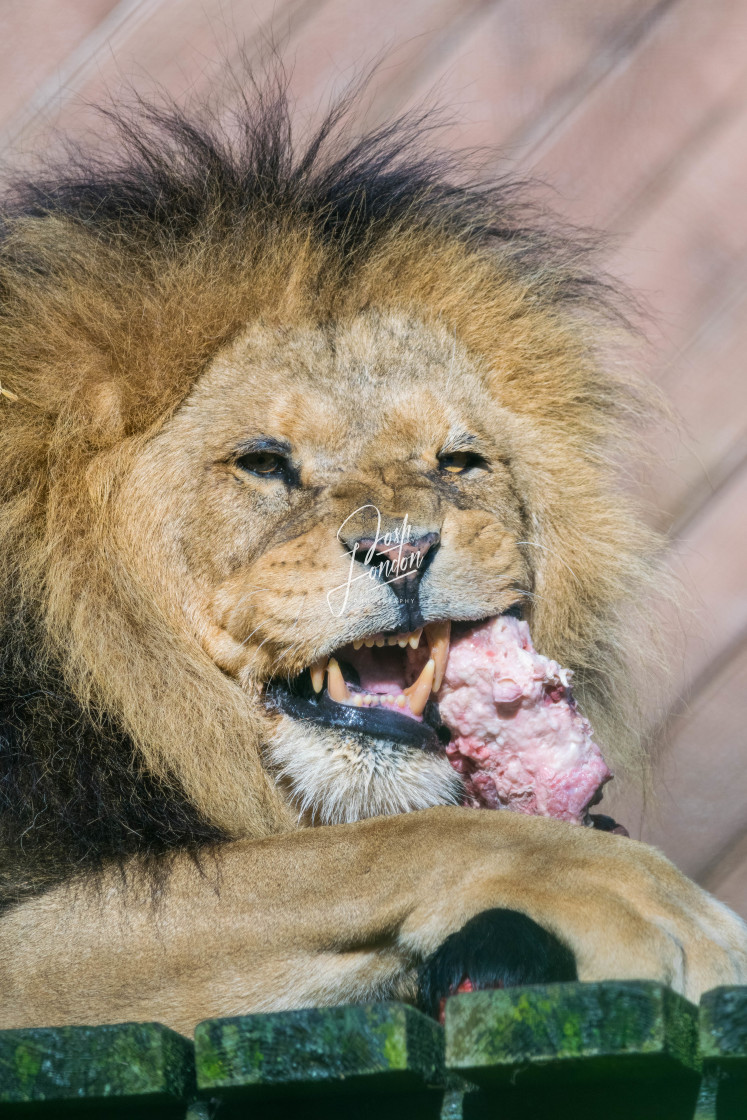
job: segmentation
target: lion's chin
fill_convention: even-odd
[[[442,749],[424,749],[384,735],[374,735],[336,726],[326,727],[283,715],[266,749],[266,761],[301,816],[316,824],[347,823],[369,817],[403,813],[443,804],[460,804],[464,795],[463,784]]]

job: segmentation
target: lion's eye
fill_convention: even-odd
[[[471,452],[454,452],[439,455],[439,463],[441,470],[451,474],[460,474],[474,467],[485,467],[486,463],[482,456]]]
[[[281,476],[285,471],[288,462],[283,456],[272,452],[259,451],[251,452],[241,456],[237,461],[237,465],[242,469],[264,477]]]

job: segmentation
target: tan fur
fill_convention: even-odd
[[[186,1031],[204,1016],[348,1000],[409,990],[413,966],[480,908],[510,904],[556,931],[576,952],[582,979],[641,975],[662,978],[692,997],[711,984],[747,978],[744,930],[739,921],[643,846],[553,822],[438,807],[459,800],[459,785],[444,757],[382,747],[374,759],[353,737],[332,736],[267,710],[263,690],[270,677],[297,672],[354,637],[398,625],[392,592],[368,579],[355,585],[344,613],[331,612],[326,595],[344,580],[348,561],[336,531],[356,508],[375,503],[389,528],[407,517],[418,532],[440,531],[442,545],[422,587],[425,618],[481,618],[525,600],[536,646],[576,671],[579,696],[611,760],[634,773],[642,768],[625,669],[638,636],[627,615],[656,579],[655,542],[631,512],[616,482],[615,457],[637,407],[632,386],[603,366],[597,350],[605,327],[593,313],[552,299],[553,263],[539,274],[413,214],[351,257],[299,213],[247,212],[230,225],[218,208],[182,239],[101,235],[94,225],[57,215],[19,218],[11,226],[0,261],[5,313],[0,324],[0,475],[0,597],[32,611],[44,637],[40,655],[58,667],[81,710],[114,720],[133,744],[135,766],[175,788],[232,842],[204,857],[202,873],[184,857],[175,857],[165,897],[154,906],[149,877],[136,857],[128,863],[126,889],[112,872],[72,881],[11,910],[0,927],[4,1026],[154,1017]],[[288,441],[300,478],[296,487],[251,475],[236,465],[236,446],[260,434]],[[472,479],[443,480],[437,457],[465,432],[473,436],[492,468]]]
[[[520,909],[560,935],[576,953],[580,980],[649,978],[665,982],[695,1001],[708,988],[747,980],[746,930],[740,920],[686,879],[655,850],[635,842],[554,821],[452,808],[438,809],[313,830],[301,829],[264,841],[232,843],[200,870],[186,858],[175,865],[170,891],[156,901],[133,867],[126,892],[118,876],[108,876],[98,884],[74,883],[29,902],[11,913],[0,928],[0,979],[4,995],[0,1016],[2,1027],[156,1019],[189,1035],[200,1018],[412,995],[412,967],[485,907],[506,906]]]

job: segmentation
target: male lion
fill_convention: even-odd
[[[344,703],[346,682],[325,664],[346,643],[395,637],[422,628],[437,642],[447,620],[479,620],[522,609],[538,649],[575,670],[579,697],[614,760],[634,762],[622,616],[651,582],[650,540],[615,485],[614,446],[637,407],[633,390],[600,363],[597,340],[613,314],[608,288],[589,273],[584,247],[541,231],[504,185],[490,190],[456,186],[444,165],[419,158],[406,126],[341,146],[334,116],[300,157],[292,154],[283,100],[245,113],[240,142],[169,110],[123,125],[120,163],[78,157],[62,171],[16,189],[6,205],[0,251],[0,395],[3,829],[3,917],[0,926],[0,1023],[5,1027],[148,1019],[188,1032],[204,1017],[395,996],[416,999],[418,969],[431,999],[445,994],[431,966],[447,942],[456,973],[488,985],[506,977],[659,978],[695,1000],[709,986],[747,981],[747,933],[742,922],[643,843],[556,820],[460,807],[462,788],[430,720]],[[383,534],[403,533],[424,560],[403,582],[351,578],[343,606],[334,598],[370,543],[374,508]],[[483,959],[460,965],[483,914],[491,930]],[[528,960],[512,973],[509,928]]]

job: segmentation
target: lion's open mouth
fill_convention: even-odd
[[[351,729],[421,747],[443,750],[450,737],[449,731],[440,721],[435,696],[442,682],[449,654],[451,622],[444,620],[430,623],[414,632],[380,632],[347,644],[313,664],[291,681],[276,679],[268,687],[268,697],[275,706],[291,717]]]

